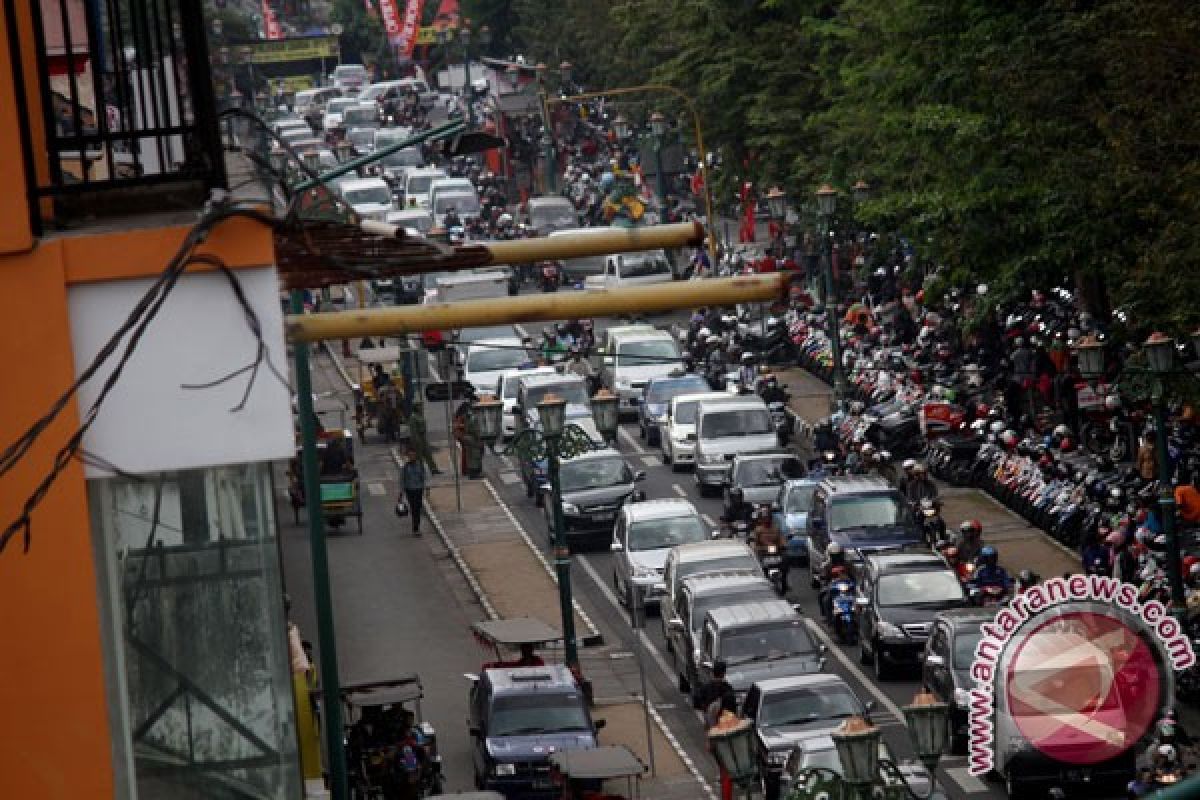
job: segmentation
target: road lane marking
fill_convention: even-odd
[[[498,473],[499,477],[502,482],[508,485],[513,485],[520,482],[521,478],[517,473],[508,471]]]
[[[719,526],[709,514],[705,513],[700,515],[705,522],[705,523],[712,528],[716,528]]]
[[[368,482],[367,487],[368,493],[374,496],[382,496],[386,494],[386,490],[382,483],[374,482]]]
[[[657,466],[661,465],[661,461],[658,457],[652,456],[644,456],[640,458],[644,466],[651,467]]]
[[[639,455],[645,455],[646,451],[641,445],[636,438],[623,427],[618,429],[618,433],[619,437],[623,437],[624,441],[628,444],[635,453]]]
[[[687,498],[688,496],[687,491],[680,485],[676,483],[673,483],[672,486],[673,491],[679,496],[683,498]]]
[[[827,646],[829,652],[842,663],[845,668],[871,693],[880,704],[884,708],[898,720],[905,719],[903,713],[897,705],[850,659],[815,620],[808,618],[806,622],[811,631]]]

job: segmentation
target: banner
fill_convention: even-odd
[[[437,44],[437,33],[441,28],[435,24],[431,26],[423,26],[418,29],[415,42],[417,45],[426,46]],[[444,28],[456,39],[458,27],[455,25]]]
[[[264,28],[265,38],[269,40],[278,40],[284,38],[284,32],[275,11],[271,5],[270,0],[262,0],[261,6],[264,23]]]
[[[396,0],[378,0],[378,5],[384,29],[390,44],[394,47],[399,43],[402,30],[402,20],[397,9]]]
[[[309,60],[326,58],[335,60],[338,55],[338,37],[333,36],[312,37],[285,39],[281,38],[273,41],[259,41],[249,45],[251,49],[249,61],[256,64],[265,64]]]
[[[424,0],[407,0],[399,39],[395,44],[399,58],[411,58],[415,46],[417,42],[417,34],[423,12]]]

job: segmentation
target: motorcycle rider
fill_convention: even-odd
[[[1112,553],[1106,542],[1112,531],[1105,526],[1101,526],[1091,536],[1082,551],[1082,567],[1085,573],[1091,575],[1109,576],[1111,572]]]
[[[725,356],[719,336],[711,335],[707,343],[708,354],[706,360],[706,372],[710,383],[716,389],[724,388],[724,376],[727,371]]]
[[[970,584],[972,588],[980,590],[991,587],[1001,587],[1006,593],[1011,591],[1013,583],[1010,575],[998,562],[998,553],[995,547],[986,544],[980,551],[976,569],[971,579]]]
[[[774,374],[768,374],[761,379],[760,386],[760,394],[765,403],[769,406],[773,403],[780,402],[786,404],[788,397],[787,393],[779,384],[777,379]]]
[[[752,504],[746,503],[744,499],[744,493],[741,488],[735,487],[730,489],[729,494],[731,502],[730,510],[727,514],[727,521],[731,524],[738,521],[743,521],[749,523],[753,520],[754,510]]]
[[[917,464],[913,458],[907,458],[902,463],[902,471],[897,480],[897,488],[901,494],[907,497],[907,486],[912,477],[913,471]]]
[[[819,606],[823,617],[827,620],[831,617],[832,583],[836,578],[850,575],[843,548],[838,542],[831,542],[826,549],[826,563],[822,566],[820,579],[821,587],[818,594]]]
[[[569,350],[569,360],[565,370],[567,373],[577,375],[584,379],[588,389],[589,394],[592,393],[595,376],[595,370],[591,363],[582,357],[582,353],[580,349],[577,345],[572,345]]]
[[[938,497],[937,485],[928,477],[926,465],[917,462],[912,468],[911,476],[907,482],[905,491],[907,500],[914,508],[918,508],[922,499],[928,498],[936,501]]]
[[[443,218],[443,224],[442,226],[448,230],[455,227],[462,227],[462,222],[454,206],[449,206],[446,211]]]
[[[740,357],[739,378],[740,392],[744,394],[752,393],[754,391],[758,375],[756,367],[757,357],[752,353],[743,353]]]
[[[558,340],[556,330],[550,326],[543,329],[543,342],[541,350],[541,357],[546,364],[551,364],[556,360],[562,356],[565,351],[563,343]]]
[[[785,595],[788,589],[787,578],[787,559],[783,557],[783,538],[778,528],[774,523],[773,516],[768,505],[760,505],[756,512],[753,533],[754,548],[760,558],[773,547],[780,556],[781,589]]]
[[[958,537],[954,544],[958,549],[959,556],[962,561],[969,564],[976,564],[983,550],[982,536],[983,526],[978,520],[966,520],[960,524]]]

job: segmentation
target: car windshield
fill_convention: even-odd
[[[390,205],[392,199],[390,190],[386,186],[345,189],[343,195],[347,203],[352,206],[367,204]]]
[[[466,368],[468,372],[482,372],[504,370],[515,368],[529,361],[529,356],[523,348],[516,347],[504,348],[495,348],[484,346],[472,346],[467,357]]]
[[[494,339],[510,337],[513,335],[513,329],[511,325],[501,326],[481,327],[465,328],[459,331],[455,338],[458,343],[468,343],[480,341],[486,339]],[[449,273],[441,273],[443,277]]]
[[[907,514],[895,497],[888,494],[843,497],[831,504],[829,515],[831,527],[835,530],[863,527],[888,527],[905,524],[907,520]]]
[[[382,159],[383,165],[388,166],[421,167],[424,162],[419,150],[414,147],[407,147],[386,156]],[[396,144],[398,140],[394,139],[381,139],[376,138],[376,150]]]
[[[975,650],[982,637],[981,632],[977,630],[973,631],[964,630],[959,632],[953,639],[953,659],[952,668],[962,670],[970,669],[975,660]]]
[[[866,709],[856,696],[846,688],[825,686],[770,693],[764,697],[758,720],[760,725],[769,726],[802,725],[863,715]]]
[[[716,594],[697,598],[694,603],[691,619],[693,633],[699,633],[707,612],[713,609],[733,605],[774,600],[778,598],[773,589],[765,588],[750,589],[742,593],[732,594]]]
[[[351,144],[358,148],[374,146],[374,137],[371,130],[355,130],[350,132],[347,137]]]
[[[643,277],[657,275],[671,275],[671,268],[665,257],[660,254],[641,254],[635,253],[625,255],[619,262],[620,277],[625,278]]]
[[[689,378],[662,382],[656,381],[647,388],[646,402],[665,404],[678,395],[709,388],[704,379],[697,376],[693,379]]]
[[[829,770],[839,775],[842,775],[842,767],[838,753],[835,746],[815,748],[803,748],[799,762],[799,769],[808,769],[821,768]],[[879,759],[883,760],[894,761],[885,744],[881,742],[879,748]]]
[[[786,466],[795,466],[788,463],[797,461],[791,456],[775,459],[756,459],[749,461],[740,462],[733,480],[734,485],[745,487],[766,486],[779,484],[784,478],[783,472]]]
[[[605,256],[592,256],[564,260],[563,265],[565,270],[570,273],[579,275],[598,274],[602,274],[605,269]]]
[[[574,209],[568,205],[553,205],[546,207],[536,207],[530,210],[530,220],[534,227],[550,226],[555,227],[575,227],[578,223]]]
[[[350,98],[338,98],[330,101],[326,107],[327,113],[334,113],[338,114],[342,113],[345,109],[353,107],[358,104],[356,99]]]
[[[568,405],[587,405],[589,402],[583,382],[575,382],[532,387],[526,391],[526,403],[531,410],[535,409],[547,394],[554,394],[561,398],[565,399]]]
[[[480,206],[478,198],[473,194],[463,193],[459,194],[438,194],[434,209],[437,214],[444,214],[452,210],[458,213],[478,213]]]
[[[674,421],[679,424],[691,425],[695,424],[696,413],[699,403],[696,401],[675,404]]]
[[[375,109],[371,108],[353,108],[347,109],[343,112],[343,122],[346,128],[354,126],[371,126],[377,123],[377,113]]]
[[[700,438],[719,438],[736,437],[771,433],[773,430],[769,413],[765,410],[749,410],[727,411],[706,414],[701,422]]]
[[[757,570],[759,567],[757,558],[749,554],[740,554],[735,556],[719,558],[685,561],[678,564],[676,568],[676,580],[680,580],[693,575],[710,572],[722,572],[728,570]]]
[[[934,570],[909,573],[884,575],[879,578],[877,589],[877,600],[879,605],[883,607],[946,603],[964,600],[964,594],[960,583],[956,574],[948,570]]]
[[[426,233],[432,229],[433,225],[433,221],[431,216],[427,214],[417,214],[409,216],[400,216],[393,219],[389,218],[390,221],[403,227],[414,228],[422,233]]]
[[[609,458],[591,458],[580,461],[563,463],[560,468],[560,490],[564,493],[631,483],[634,476],[628,464],[619,456]]]
[[[632,523],[628,535],[628,548],[632,551],[639,551],[671,548],[681,544],[705,541],[708,537],[705,526],[700,518],[694,514],[684,516],[646,520]]]
[[[409,178],[406,185],[406,192],[411,196],[427,193],[430,185],[433,180],[443,176],[437,175],[420,175]]]
[[[575,693],[565,694],[538,694],[495,697],[487,733],[491,736],[534,735],[544,733],[591,730],[581,696]]]
[[[762,625],[738,629],[722,636],[720,644],[720,657],[730,665],[761,660],[769,660],[793,655],[814,653],[816,648],[801,619],[795,619],[788,621],[767,623]]]
[[[625,343],[618,347],[616,358],[617,366],[650,366],[679,361],[680,355],[674,341],[667,339],[660,339]]]
[[[815,489],[815,486],[798,486],[790,489],[787,492],[784,504],[784,510],[788,513],[805,513],[810,510]]]

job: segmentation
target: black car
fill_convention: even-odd
[[[950,706],[948,745],[952,754],[964,754],[968,748],[969,692],[975,683],[969,673],[975,657],[975,649],[981,638],[980,626],[995,618],[995,609],[955,609],[936,615],[934,626],[923,655],[922,682],[938,699]]]
[[[804,477],[805,472],[802,462],[792,453],[785,451],[736,455],[730,470],[729,482],[723,493],[723,512],[726,519],[732,519],[736,513],[734,494],[740,491],[742,503],[755,507],[762,505],[773,506],[777,500],[780,486],[787,480]]]
[[[668,407],[672,398],[679,395],[709,391],[708,383],[702,376],[694,374],[673,374],[666,377],[652,378],[645,387],[638,408],[639,435],[652,447],[660,443],[660,425],[665,423]]]
[[[917,665],[938,613],[951,609],[969,607],[969,600],[956,574],[941,557],[930,553],[871,554],[865,558],[858,585],[858,597],[860,658],[862,663],[873,665],[876,678],[881,681],[890,678],[896,666]]]
[[[620,454],[614,449],[600,449],[560,462],[559,477],[562,517],[568,541],[574,550],[577,544],[609,546],[617,513],[624,503],[644,499],[644,492],[635,489],[635,482],[645,480],[645,471],[634,471]],[[550,485],[544,484],[540,487],[549,540],[553,541],[554,535],[553,503],[549,501]]]

